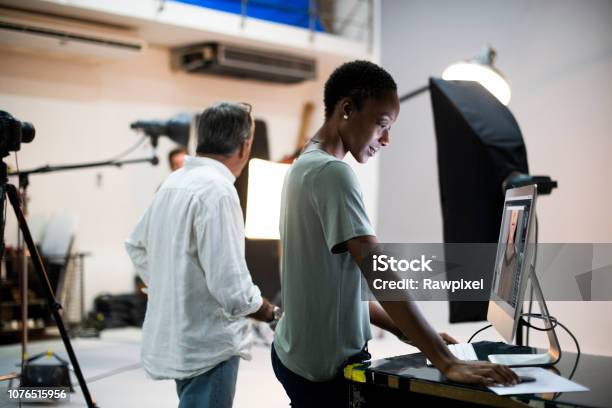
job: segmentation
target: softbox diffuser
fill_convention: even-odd
[[[278,240],[252,239],[245,239],[245,256],[246,262],[254,283],[260,288],[263,296],[269,299],[274,299],[280,291],[280,254]],[[266,122],[255,118],[255,131],[251,149],[250,159],[256,158],[266,160],[270,159],[268,138]],[[246,213],[249,173],[249,167],[247,164],[235,183],[244,217]]]
[[[513,171],[528,174],[527,154],[521,132],[512,113],[481,85],[471,81],[448,81],[430,77],[430,90],[435,126],[444,241],[448,243],[494,243],[498,241],[504,197],[502,182]],[[488,302],[455,302],[450,295],[450,322],[457,322],[486,320]],[[494,256],[482,255],[482,273],[493,273]],[[461,279],[459,271],[447,270],[448,279]]]

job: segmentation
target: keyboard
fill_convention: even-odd
[[[454,356],[461,360],[468,361],[477,361],[478,359],[476,353],[472,344],[470,343],[460,343],[456,344],[452,344],[448,345],[449,349]],[[427,359],[427,365],[432,366],[433,364]]]

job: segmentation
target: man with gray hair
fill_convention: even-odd
[[[175,379],[181,407],[231,407],[234,396],[239,358],[250,358],[247,316],[266,322],[278,321],[280,310],[261,297],[259,288],[253,284],[244,256],[244,223],[238,196],[233,184],[248,161],[254,132],[254,124],[249,105],[222,102],[207,109],[202,113],[198,124],[196,157],[186,156],[183,168],[172,173],[162,185],[126,242],[126,249],[136,269],[148,287],[148,304],[143,330],[142,359],[145,370],[153,379]]]

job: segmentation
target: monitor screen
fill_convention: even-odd
[[[520,299],[521,281],[521,272],[525,261],[527,245],[527,234],[529,226],[529,218],[532,202],[531,198],[524,198],[505,202],[502,221],[502,228],[498,245],[495,265],[493,287],[493,293],[501,300],[509,304],[511,308],[515,309]]]

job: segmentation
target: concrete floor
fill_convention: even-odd
[[[173,381],[155,381],[148,379],[140,365],[140,352],[141,330],[134,328],[105,330],[99,339],[74,339],[72,343],[85,376],[91,393],[101,408],[116,407],[141,407],[156,408],[177,406],[178,402]],[[238,377],[237,390],[234,402],[234,407],[265,407],[269,408],[286,407],[290,404],[282,387],[275,377],[270,363],[269,348],[260,342],[256,342],[252,348],[252,361],[241,361]],[[415,352],[417,350],[401,342],[388,333],[384,335],[380,330],[374,329],[374,338],[368,345],[374,359]],[[0,346],[0,374],[18,370],[20,345]],[[32,342],[29,350],[30,356],[50,349],[67,359],[61,339]],[[452,333],[459,341],[465,341],[471,332],[483,324],[454,325]],[[75,386],[76,392],[71,394],[69,402],[53,404],[58,407],[86,407],[85,402],[79,388]],[[0,407],[12,407],[19,406],[14,402],[8,400],[7,392],[8,382],[2,382],[0,386]],[[41,406],[32,404],[22,404],[23,407]],[[442,328],[437,329],[451,332],[448,327]],[[73,377],[73,385],[77,385],[77,379]]]

